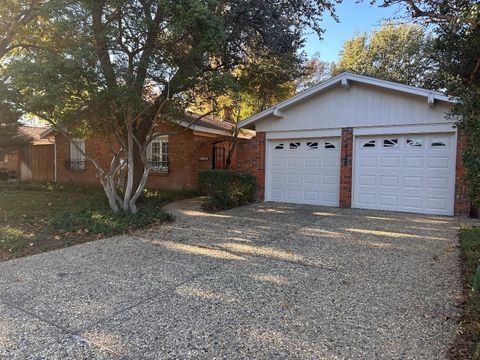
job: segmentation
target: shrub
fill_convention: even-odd
[[[248,172],[240,172],[225,170],[210,170],[199,173],[199,187],[200,191],[208,196],[207,201],[202,205],[205,210],[210,211],[215,211],[233,208],[253,202],[255,198],[256,184],[256,178]]]

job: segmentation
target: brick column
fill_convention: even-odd
[[[462,132],[458,130],[457,137],[456,160],[455,189],[455,208],[454,212],[456,216],[470,216],[470,203],[468,187],[464,179],[466,173],[465,171],[462,154],[464,149],[466,145],[466,138]]]
[[[352,190],[352,165],[353,143],[353,128],[342,128],[341,147],[341,153],[340,176],[340,192],[339,196],[340,200],[339,206],[342,208],[351,208]]]
[[[257,192],[256,197],[257,201],[264,201],[265,197],[265,163],[266,159],[265,155],[266,147],[265,132],[257,132],[255,137],[250,140],[245,140],[238,143],[237,148],[237,162],[238,170],[248,171],[256,177],[257,181]]]

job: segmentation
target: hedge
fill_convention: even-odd
[[[249,204],[255,200],[256,184],[256,178],[248,172],[241,172],[226,170],[208,170],[199,173],[198,184],[199,190],[209,197],[202,205],[205,210],[210,211],[215,211],[228,209]]]

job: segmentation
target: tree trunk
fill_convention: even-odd
[[[134,167],[134,163],[135,165],[133,154],[134,148],[133,129],[130,123],[127,127],[127,180],[122,207],[124,212],[130,212],[130,200],[132,196],[134,181],[134,174],[135,172]]]
[[[118,213],[120,209],[117,197],[118,197],[114,187],[111,186],[112,181],[110,181],[111,176],[107,174],[107,179],[103,179],[102,178],[101,183],[104,189],[106,195],[108,199],[109,205],[112,210],[114,213]]]

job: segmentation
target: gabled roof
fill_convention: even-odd
[[[29,126],[21,125],[23,126],[19,126],[17,130],[19,135],[26,140],[34,144],[34,145],[51,144],[50,140],[44,138],[42,135],[45,131],[49,129],[50,128],[44,127],[37,127]]]
[[[300,93],[263,111],[248,118],[239,123],[239,127],[241,128],[260,120],[270,116],[279,117],[283,116],[281,111],[293,105],[301,102],[339,84],[346,88],[350,87],[350,82],[356,82],[376,86],[382,88],[414,95],[425,97],[429,105],[434,105],[435,101],[440,101],[453,103],[454,101],[440,92],[430,90],[407,85],[390,81],[383,80],[367,76],[346,72],[342,73],[316,85],[307,90]]]

